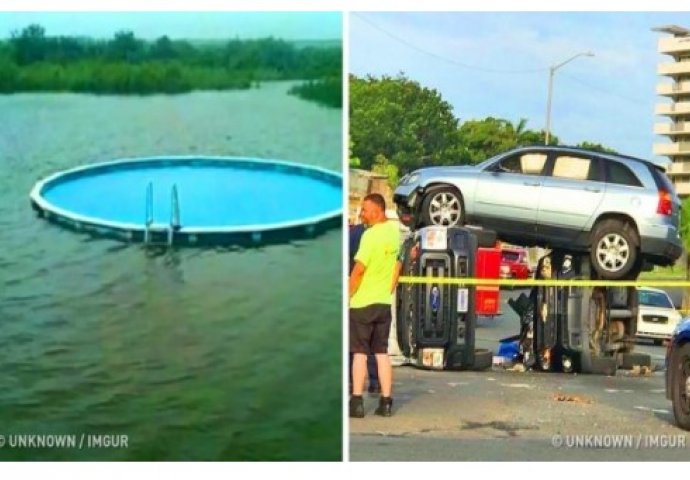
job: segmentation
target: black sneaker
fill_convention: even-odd
[[[391,397],[385,397],[381,396],[379,400],[379,407],[375,410],[375,414],[380,416],[389,417],[392,415],[392,407],[393,401]]]
[[[349,416],[355,418],[363,418],[365,415],[362,395],[358,396],[353,395],[350,399],[349,406]]]

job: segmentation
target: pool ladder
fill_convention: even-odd
[[[179,197],[177,187],[174,183],[171,190],[171,215],[169,224],[164,228],[159,228],[154,225],[153,212],[153,183],[149,182],[146,192],[145,209],[145,218],[144,241],[144,245],[166,245],[170,248],[174,242],[174,234],[180,227],[180,216]],[[166,242],[155,241],[155,233],[166,233]]]

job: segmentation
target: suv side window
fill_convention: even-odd
[[[552,173],[553,177],[585,181],[583,180],[600,181],[601,176],[598,162],[596,159],[566,155],[560,155],[555,158]]]
[[[514,155],[503,159],[491,166],[488,170],[494,172],[521,174],[530,175],[540,175],[546,163],[547,154],[543,153],[525,153],[518,155]]]
[[[621,163],[614,161],[606,161],[607,171],[607,179],[608,183],[631,186],[642,187],[641,183],[637,177],[628,167]]]

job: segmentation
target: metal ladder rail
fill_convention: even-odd
[[[151,236],[150,229],[153,222],[153,185],[151,181],[147,186],[145,198],[145,218],[144,241],[145,244],[149,244],[151,240]]]
[[[180,216],[179,197],[177,188],[176,184],[174,184],[171,191],[171,214],[170,223],[168,227],[168,246],[172,246],[173,242],[174,232],[180,228]]]

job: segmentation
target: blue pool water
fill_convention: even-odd
[[[269,168],[250,169],[239,165],[218,166],[206,164],[199,166],[165,164],[158,166],[150,165],[90,172],[48,185],[42,196],[56,207],[84,216],[107,221],[144,225],[146,216],[146,191],[150,182],[153,186],[153,217],[155,223],[168,224],[171,217],[171,193],[173,185],[177,186],[181,226],[185,228],[218,226],[227,227],[279,223],[304,219],[342,209],[341,186],[315,177],[301,174],[293,170],[277,170]]]

